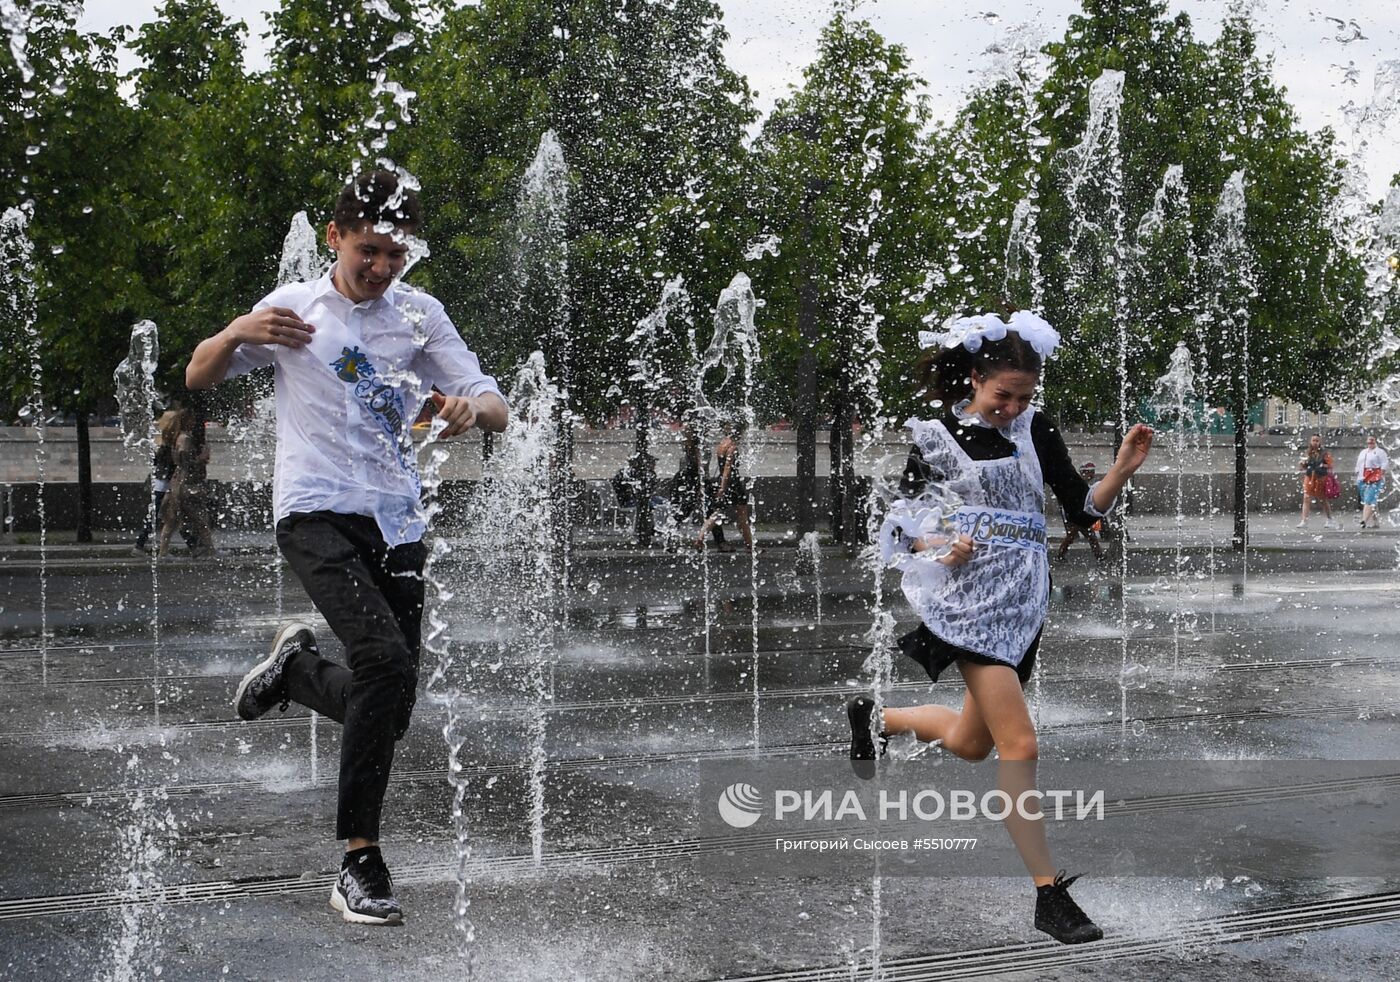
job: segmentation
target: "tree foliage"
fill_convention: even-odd
[[[795,392],[782,381],[792,378],[807,342],[799,330],[800,289],[811,282],[819,315],[817,397],[829,417],[842,391],[860,394],[856,376],[867,366],[884,364],[883,389],[896,385],[913,356],[920,311],[912,301],[922,282],[921,256],[929,247],[927,224],[932,216],[923,192],[925,157],[923,135],[929,115],[903,47],[887,43],[868,23],[838,15],[823,29],[815,62],[805,70],[803,86],[777,104],[757,143],[763,181],[759,199],[764,232],[778,237],[777,255],[767,260],[754,285],[766,299],[766,376],[773,391],[772,411],[793,416]]]
[[[907,376],[918,328],[1004,299],[1043,311],[1069,341],[1048,374],[1047,399],[1067,421],[1096,425],[1117,419],[1120,389],[1133,404],[1149,391],[1178,340],[1191,346],[1217,401],[1278,395],[1318,409],[1363,387],[1368,360],[1356,357],[1385,319],[1367,316],[1366,260],[1335,219],[1346,173],[1328,132],[1307,133],[1259,52],[1252,23],[1234,15],[1209,45],[1159,0],[1086,0],[1061,37],[1039,53],[1007,51],[948,121],[933,123],[905,51],[839,5],[801,82],[758,127],[749,87],[724,61],[726,35],[716,0],[486,0],[472,7],[427,0],[345,5],[331,0],[284,0],[271,17],[270,66],[251,72],[245,62],[246,25],[228,19],[214,0],[164,0],[155,19],[129,37],[83,34],[66,4],[26,3],[31,81],[3,51],[0,180],[8,204],[28,203],[50,402],[87,409],[111,400],[111,371],[133,322],[149,316],[162,327],[162,385],[174,391],[192,346],[270,290],[288,221],[304,208],[320,226],[351,167],[387,157],[421,179],[432,255],[410,275],[441,298],[469,341],[502,376],[533,347],[562,362],[564,330],[572,339],[571,399],[588,419],[608,419],[628,395],[628,338],[677,275],[689,299],[657,340],[668,378],[682,378],[692,324],[703,336],[720,291],[737,271],[748,271],[761,300],[763,418],[791,417],[797,409],[796,366],[814,343],[819,416],[912,410]],[[559,245],[568,274],[552,295],[533,294],[521,252],[519,201],[524,173],[546,131],[556,131],[566,161],[568,206]],[[1249,289],[1222,315],[1217,209],[1228,178],[1243,170]],[[1106,72],[1124,73],[1115,157],[1087,136],[1090,91]],[[7,413],[25,397],[28,371],[13,344],[0,357]],[[128,78],[116,72],[117,45],[128,40],[141,64]],[[1248,393],[1238,385],[1245,322],[1250,343]],[[817,326],[815,341],[800,330],[805,296]],[[681,411],[683,385],[663,394]]]

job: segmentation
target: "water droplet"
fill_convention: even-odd
[[[1133,721],[1131,726],[1132,732],[1135,737],[1142,737],[1145,733],[1147,728],[1145,721],[1139,719]]]
[[[51,247],[51,253],[56,256],[63,254],[65,250],[65,246],[61,245],[55,245]]]
[[[601,585],[599,581],[595,579],[590,581],[587,585],[587,589],[590,595],[597,595],[601,588]]]
[[[1120,675],[1120,686],[1125,689],[1130,688],[1142,689],[1147,687],[1150,671],[1148,666],[1138,663],[1131,663],[1124,665]]]
[[[89,205],[85,205],[81,210],[83,214],[91,214],[94,210],[93,206]]]
[[[40,147],[36,145],[29,145],[26,149],[26,155],[30,157],[37,156],[40,152]]]
[[[1203,887],[1206,892],[1215,893],[1224,889],[1225,883],[1223,877],[1217,876],[1210,876],[1204,882]]]

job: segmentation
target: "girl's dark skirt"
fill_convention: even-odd
[[[1014,667],[1023,686],[1030,680],[1041,637],[1040,630],[1030,644],[1019,665],[1013,666],[1006,662],[954,645],[935,635],[921,622],[914,630],[898,639],[897,644],[904,654],[920,664],[927,672],[932,680],[936,682],[941,672],[954,662],[967,661],[982,664]]]

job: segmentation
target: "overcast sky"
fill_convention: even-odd
[[[1190,13],[1198,38],[1214,39],[1225,11],[1243,1],[1251,11],[1265,48],[1275,56],[1275,78],[1286,87],[1306,126],[1314,129],[1331,124],[1344,140],[1353,135],[1345,107],[1373,102],[1378,67],[1388,59],[1400,59],[1400,4],[1392,0],[1348,0],[1327,5],[1313,0],[1235,0],[1170,0],[1170,10]],[[924,79],[937,116],[947,117],[988,68],[987,48],[1015,37],[1034,44],[1062,35],[1069,15],[1081,9],[1077,0],[1042,0],[1033,4],[985,0],[869,0],[858,9],[887,39],[907,47],[915,72]],[[765,111],[793,85],[800,82],[802,68],[812,59],[821,27],[831,14],[831,0],[720,0],[731,36],[727,58],[759,94],[759,107]],[[1364,156],[1373,194],[1378,197],[1400,166],[1400,92],[1392,88],[1384,101],[1391,117],[1388,133],[1372,128],[1362,135],[1370,149]],[[118,24],[138,24],[153,16],[154,0],[88,0],[83,22],[86,29],[105,31]],[[220,5],[231,17],[244,20],[250,29],[251,64],[264,65],[265,10],[275,8],[275,0],[220,0]]]

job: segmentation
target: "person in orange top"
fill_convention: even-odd
[[[1321,436],[1316,433],[1310,437],[1307,455],[1299,460],[1299,468],[1303,481],[1303,492],[1301,516],[1297,528],[1305,527],[1309,515],[1311,501],[1316,500],[1322,508],[1325,518],[1324,528],[1332,529],[1337,527],[1332,517],[1330,503],[1327,493],[1327,480],[1333,473],[1333,460],[1331,454],[1324,449]]]

